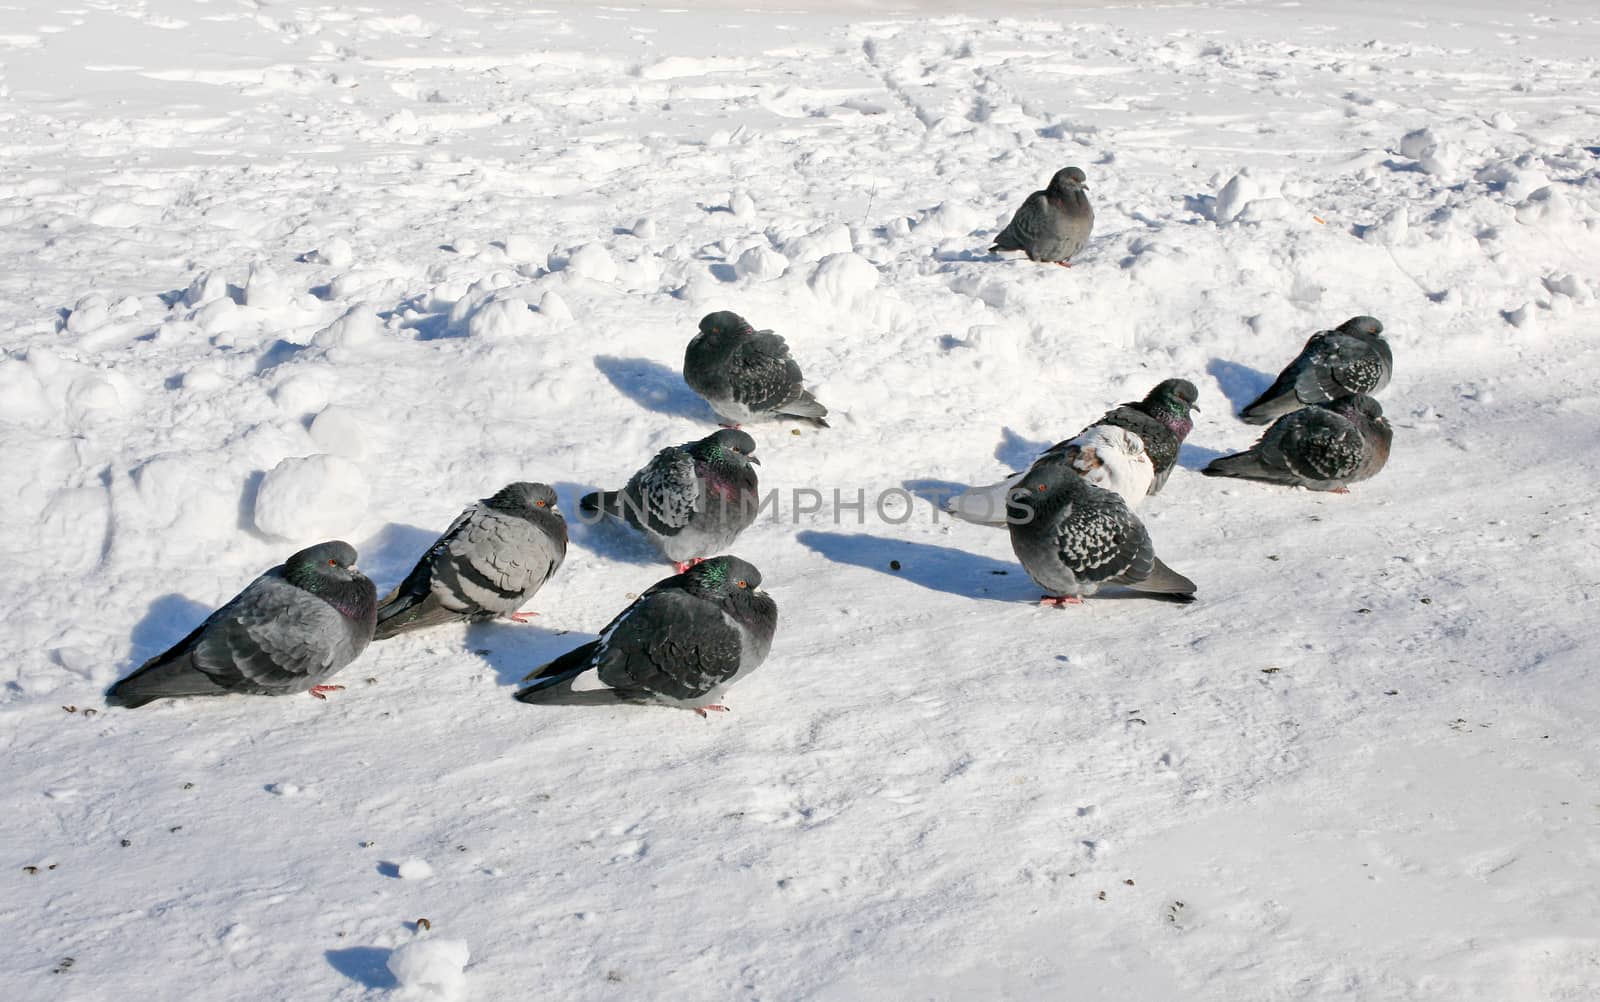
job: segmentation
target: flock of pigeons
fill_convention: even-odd
[[[562,690],[589,669],[620,698],[684,706],[705,717],[730,684],[765,661],[775,633],[778,613],[754,565],[723,553],[755,519],[760,506],[755,441],[740,424],[791,418],[827,428],[827,410],[808,390],[783,338],[722,310],[705,316],[685,352],[683,377],[726,425],[701,440],[662,450],[617,491],[592,492],[578,501],[586,516],[614,518],[645,535],[678,572],[652,585],[589,641],[530,673],[515,698],[532,703]],[[374,584],[356,568],[356,550],[340,540],[309,546],[259,577],[182,640],[110,688],[109,702],[133,708],[158,699],[238,693],[272,695],[308,692],[319,698],[342,687],[326,681],[358,657],[371,641],[447,623],[530,616],[518,611],[561,567],[569,540],[554,490],[545,484],[517,482],[463,511],[395,589],[379,600]],[[951,498],[945,507],[963,520],[1007,528],[1018,560],[1052,605],[1073,604],[1109,585],[1176,601],[1193,601],[1196,585],[1158,560],[1135,508],[1165,485],[1192,424],[1199,391],[1185,379],[1167,379],[1140,401],[1118,405],[1075,437],[1047,449],[1026,471]],[[1393,359],[1379,320],[1364,315],[1314,335],[1268,390],[1239,414],[1243,421],[1271,425],[1250,450],[1214,460],[1202,473],[1338,492],[1379,472],[1388,457],[1392,433],[1373,395],[1390,382]],[[1066,265],[1087,243],[1094,222],[1082,170],[1068,166],[1020,207],[991,250],[1023,250],[1031,260]]]

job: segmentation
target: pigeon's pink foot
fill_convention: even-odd
[[[723,428],[732,429],[740,429],[742,425],[735,423],[730,424],[728,423],[720,423],[719,426]]]
[[[1078,596],[1050,596],[1042,596],[1039,602],[1039,606],[1049,606],[1057,608],[1062,608],[1068,606],[1075,606],[1083,604],[1083,599]]]
[[[723,713],[730,712],[730,708],[719,704],[712,704],[706,706],[693,708],[695,713],[702,718],[706,718],[709,711]]]
[[[1329,493],[1345,495],[1349,494],[1350,492],[1349,488],[1345,487],[1339,487],[1331,490]]]
[[[325,700],[327,697],[327,693],[344,690],[346,686],[340,685],[317,685],[308,690],[309,694],[315,698]]]
[[[1063,267],[1068,268],[1072,267],[1072,264],[1068,261],[1057,261],[1056,264]]]
[[[526,612],[518,612],[513,614],[509,617],[513,622],[520,623],[527,623],[540,614],[536,612],[528,611]]]
[[[693,567],[704,562],[705,558],[696,558],[685,562],[675,562],[674,565],[677,573],[681,574]]]

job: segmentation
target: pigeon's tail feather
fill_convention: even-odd
[[[106,696],[108,704],[131,708],[140,707],[158,699],[225,694],[227,690],[193,667],[188,656],[162,661],[152,660],[130,675],[112,686]]]
[[[420,594],[406,589],[403,583],[379,602],[376,615],[375,640],[387,639],[401,633],[451,622],[460,618],[443,606],[430,590]]]
[[[1010,493],[1022,478],[1022,474],[1014,474],[1006,480],[990,485],[971,488],[946,500],[944,504],[945,511],[958,519],[975,524],[1004,528],[1008,519],[1007,506]]]
[[[619,518],[622,514],[621,491],[605,491],[603,492],[592,492],[583,496],[579,500],[579,511],[587,515],[594,516],[602,513]]]
[[[1194,582],[1167,566],[1158,558],[1154,558],[1152,570],[1149,576],[1129,586],[1133,589],[1144,593],[1166,596],[1178,601],[1187,602],[1194,601],[1196,589]]]
[[[1216,458],[1201,471],[1203,475],[1217,477],[1229,477],[1277,482],[1284,479],[1284,475],[1263,464],[1256,452],[1250,451]]]
[[[589,668],[592,660],[599,649],[599,641],[592,641],[562,655],[526,676],[522,681],[531,683],[516,693],[514,698],[523,702],[536,702],[558,688],[568,684],[580,674]]]
[[[1262,425],[1269,424],[1275,419],[1300,408],[1299,401],[1291,394],[1279,393],[1276,386],[1239,411],[1239,419],[1247,424]]]
[[[788,416],[812,421],[820,427],[831,427],[824,419],[829,410],[808,391],[802,390],[796,398],[784,405],[780,412]]]

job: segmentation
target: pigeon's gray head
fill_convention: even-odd
[[[320,597],[352,618],[370,618],[375,607],[375,593],[373,583],[356,567],[357,551],[348,543],[336,540],[318,544],[292,554],[284,563],[284,578],[295,586]]]
[[[1337,330],[1343,333],[1370,337],[1383,335],[1384,327],[1381,321],[1373,317],[1364,315],[1350,318],[1339,326]]]
[[[1358,415],[1362,418],[1381,427],[1387,427],[1388,423],[1384,415],[1380,403],[1374,398],[1364,394],[1354,394],[1334,402],[1338,408],[1354,415]]]
[[[756,443],[751,435],[739,429],[723,429],[689,446],[690,453],[698,458],[714,464],[733,463],[749,463],[759,465],[760,460],[755,457]]]
[[[484,499],[483,504],[487,507],[500,511],[524,515],[532,514],[541,509],[557,510],[557,495],[551,487],[543,483],[527,482],[516,482],[506,486],[489,498]]]
[[[748,333],[752,327],[739,315],[731,311],[717,311],[703,317],[699,325],[700,334],[715,336]]]
[[[1056,172],[1051,181],[1049,187],[1051,192],[1059,195],[1087,189],[1085,173],[1079,168],[1075,166],[1069,166]]]
[[[682,575],[690,589],[708,597],[720,598],[734,596],[740,593],[755,594],[762,580],[759,570],[751,564],[735,556],[719,556],[707,559],[685,571]]]
[[[1033,520],[1035,511],[1042,509],[1056,510],[1069,499],[1090,487],[1070,463],[1054,459],[1039,462],[1027,471],[1007,495],[1007,519],[1025,524]]]
[[[1145,400],[1151,414],[1170,414],[1186,418],[1191,410],[1197,411],[1198,388],[1191,382],[1184,379],[1169,379],[1161,382],[1148,393]]]

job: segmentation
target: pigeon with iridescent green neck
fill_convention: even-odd
[[[681,572],[689,563],[727,548],[754,520],[759,506],[759,485],[756,471],[755,440],[742,429],[723,429],[698,441],[662,450],[619,491],[592,492],[579,499],[580,512],[589,517],[605,515],[617,518],[643,533]]]
[[[555,491],[543,483],[515,482],[463,511],[421,558],[407,577],[379,603],[376,639],[385,639],[400,633],[445,623],[481,621],[505,616],[522,623],[528,616],[517,612],[547,582],[564,561],[568,540],[566,524],[558,508]]]
[[[1349,484],[1373,477],[1386,464],[1392,441],[1392,430],[1376,400],[1364,395],[1352,395],[1290,412],[1279,418],[1248,451],[1215,459],[1201,472],[1208,476],[1231,477],[1344,494]]]
[[[1392,350],[1383,334],[1383,323],[1371,316],[1357,316],[1346,321],[1333,330],[1315,333],[1306,343],[1300,354],[1283,370],[1269,389],[1240,412],[1241,420],[1254,424],[1266,424],[1294,410],[1353,394],[1373,395],[1385,388],[1392,378],[1393,364]]]
[[[1166,379],[1152,389],[1142,401],[1124,403],[1107,412],[1095,425],[1111,425],[1127,429],[1140,437],[1154,469],[1154,478],[1147,493],[1154,495],[1162,489],[1176,463],[1184,440],[1193,427],[1192,412],[1199,410],[1197,403],[1198,391],[1194,384],[1184,379]]]
[[[253,581],[243,591],[213,613],[177,645],[151,659],[108,691],[108,703],[134,708],[158,699],[241,694],[278,695],[307,692],[319,698],[341,686],[323,684],[357,657],[373,638],[376,603],[375,586],[355,567],[357,552],[343,541],[329,541],[301,550]]]
[[[658,702],[689,708],[704,717],[708,710],[726,710],[716,701],[724,690],[766,660],[776,630],[776,602],[759,589],[761,574],[754,566],[736,557],[718,555],[653,585],[602,630],[597,639],[580,646],[529,674],[523,681],[531,683],[515,695],[519,701],[535,703],[569,687],[577,676],[591,669],[621,699]]]

